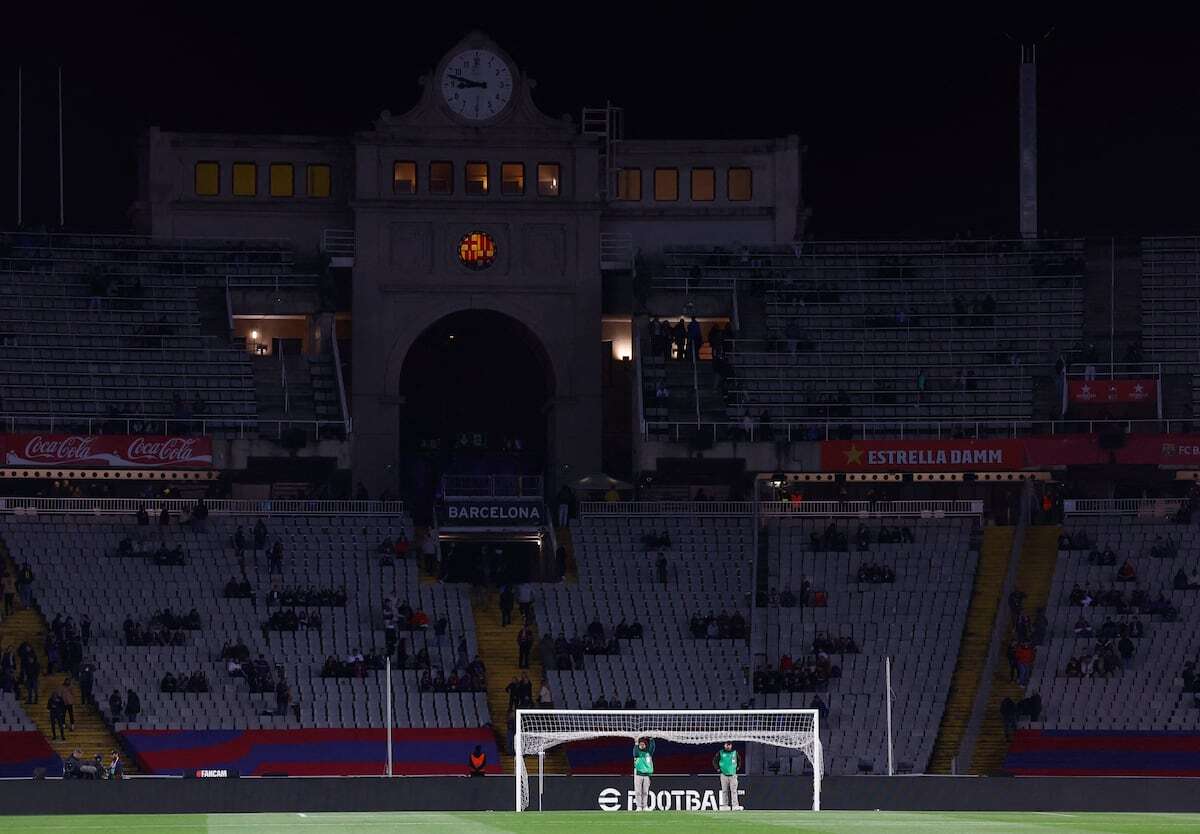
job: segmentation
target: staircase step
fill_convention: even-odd
[[[989,649],[990,639],[1011,554],[1014,531],[1014,527],[989,527],[984,532],[970,603],[944,713],[928,769],[930,773],[948,774],[960,748],[978,692]]]
[[[1025,593],[1024,610],[1032,616],[1047,603],[1058,555],[1058,538],[1062,528],[1056,526],[1031,526],[1025,531],[1015,583],[1015,588]],[[1018,700],[1027,694],[1020,685],[1010,679],[1009,663],[1003,654],[995,669],[983,722],[972,762],[972,773],[986,775],[1000,774],[1009,748],[1000,714],[1000,705],[1006,697]],[[1012,637],[1011,626],[1004,642],[1005,648]]]
[[[537,624],[532,624],[535,642],[528,669],[523,670],[518,667],[518,650],[516,640],[521,624],[519,610],[514,610],[513,622],[506,626],[502,625],[498,591],[490,589],[484,594],[472,594],[472,608],[476,629],[477,642],[481,657],[487,669],[489,710],[501,753],[501,765],[505,775],[515,772],[515,761],[508,748],[508,710],[509,698],[505,688],[513,677],[519,677],[522,672],[528,674],[536,697],[545,675],[538,646]],[[549,774],[565,774],[570,771],[562,747],[550,750],[545,757],[545,772]],[[527,771],[531,766],[536,774],[536,757],[526,760]]]
[[[53,739],[47,703],[52,693],[69,675],[61,670],[48,673],[48,662],[44,649],[48,625],[41,613],[35,607],[18,609],[0,623],[0,646],[17,646],[27,641],[37,654],[43,673],[39,681],[39,698],[37,703],[28,705],[22,697],[21,705],[29,718],[60,758],[65,759],[76,749],[80,749],[86,759],[99,753],[107,764],[112,750],[121,751],[125,773],[131,775],[137,772],[133,758],[125,754],[124,749],[95,706],[84,703],[77,683],[73,681],[75,725],[73,730],[68,728],[65,739]],[[15,572],[15,566],[4,549],[0,556],[11,572]]]

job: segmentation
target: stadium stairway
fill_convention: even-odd
[[[927,770],[936,774],[950,774],[967,728],[979,687],[983,684],[982,675],[986,665],[992,631],[1012,550],[1014,528],[1010,526],[994,526],[985,529],[969,608],[945,710]]]
[[[36,651],[43,673],[39,681],[39,702],[27,705],[22,697],[21,704],[27,715],[55,752],[64,760],[77,748],[89,759],[99,752],[108,763],[110,750],[121,750],[125,774],[131,775],[137,772],[135,762],[111,731],[94,705],[83,703],[77,682],[73,686],[76,699],[74,731],[67,729],[67,740],[53,740],[47,702],[54,690],[68,675],[61,670],[46,675],[47,659],[44,649],[48,625],[41,613],[35,608],[18,608],[0,624],[0,646],[17,646],[27,641]],[[5,547],[0,553],[0,557],[11,572],[15,572],[15,567]]]
[[[496,589],[489,589],[486,595],[472,593],[472,610],[475,623],[478,648],[487,671],[489,710],[501,755],[501,765],[505,774],[513,774],[515,766],[508,742],[508,709],[509,697],[504,688],[524,670],[532,682],[535,698],[545,676],[538,644],[539,637],[535,623],[533,627],[535,641],[528,670],[518,668],[518,652],[516,640],[521,620],[519,610],[514,609],[513,623],[507,626],[502,626],[498,595]],[[568,774],[569,768],[563,747],[557,747],[546,753],[544,771],[548,774]]]
[[[1058,554],[1057,544],[1061,528],[1057,526],[1029,526],[1023,539],[1015,583],[1015,587],[1026,594],[1024,609],[1032,616],[1047,603]],[[971,772],[978,775],[991,775],[1000,773],[1009,747],[1000,713],[1000,706],[1005,697],[1011,697],[1015,702],[1026,695],[1023,689],[1016,681],[1010,681],[1009,663],[1003,653],[996,665],[983,722],[974,752]],[[1011,625],[1002,647],[1002,651],[1012,637]]]

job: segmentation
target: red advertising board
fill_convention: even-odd
[[[195,469],[206,469],[212,467],[212,441],[208,436],[189,437],[146,435],[100,435],[96,436],[55,434],[0,434],[0,445],[6,466],[42,466],[86,468]]]
[[[1094,405],[1120,403],[1124,404],[1155,403],[1157,396],[1157,385],[1155,379],[1079,380],[1073,379],[1068,382],[1068,396],[1070,403],[1080,405]]]
[[[1200,435],[1133,434],[1126,436],[1122,445],[1113,449],[1102,448],[1096,434],[1070,434],[1009,439],[825,441],[821,445],[821,470],[828,472],[1002,471],[1049,467],[1117,464],[1179,467],[1200,466]]]
[[[821,465],[823,471],[953,471],[1016,470],[1026,467],[1024,444],[1021,440],[964,440],[944,441],[931,439],[927,440],[890,440],[824,441],[821,450]]]

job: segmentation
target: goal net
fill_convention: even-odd
[[[516,811],[529,808],[530,791],[524,756],[540,756],[551,748],[564,743],[604,737],[623,737],[631,739],[631,745],[643,736],[685,744],[716,746],[726,741],[751,742],[798,750],[809,760],[813,775],[813,810],[819,810],[822,758],[818,727],[818,713],[814,710],[734,710],[718,711],[674,710],[517,710],[514,736]]]

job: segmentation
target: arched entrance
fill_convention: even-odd
[[[435,322],[419,336],[405,355],[400,376],[400,443],[402,488],[417,514],[424,517],[442,475],[527,474],[544,475],[552,461],[553,406],[556,386],[551,360],[538,337],[521,321],[499,312],[478,309],[455,312]]]

